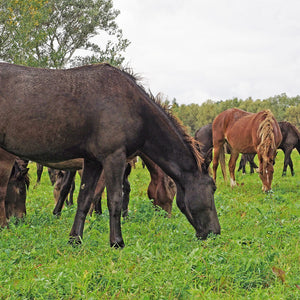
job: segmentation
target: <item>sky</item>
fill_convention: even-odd
[[[284,93],[291,97],[300,94],[300,0],[294,0],[125,0],[113,0],[114,8],[120,10],[120,14],[116,20],[124,35],[131,43],[124,54],[127,63],[134,71],[143,77],[143,84],[146,88],[150,88],[153,94],[162,93],[171,101],[175,98],[178,104],[203,103],[209,99],[214,101],[225,100],[234,98],[245,99],[249,97],[253,99],[263,99]]]

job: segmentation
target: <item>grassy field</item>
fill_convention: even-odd
[[[212,237],[205,241],[197,240],[192,227],[174,204],[172,218],[166,218],[163,211],[155,211],[147,197],[146,192],[149,176],[139,163],[130,176],[132,190],[128,218],[122,221],[123,236],[126,246],[122,251],[109,248],[109,218],[105,202],[103,215],[88,217],[85,225],[83,245],[74,248],[67,244],[69,232],[73,223],[76,207],[65,207],[60,218],[53,216],[52,211],[54,207],[52,187],[45,168],[41,184],[35,188],[36,174],[35,164],[30,164],[31,185],[27,199],[27,217],[22,221],[12,220],[8,229],[3,229],[0,233],[1,260],[0,279],[0,299],[300,299],[300,249],[299,244],[300,222],[300,156],[295,150],[292,155],[295,167],[296,175],[292,177],[289,170],[287,176],[282,179],[283,155],[281,150],[276,161],[272,194],[261,193],[261,183],[257,174],[249,175],[237,174],[238,187],[231,189],[228,183],[224,183],[219,172],[215,200],[222,230],[221,235]]]

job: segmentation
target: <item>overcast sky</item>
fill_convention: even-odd
[[[154,93],[162,92],[171,100],[175,97],[180,104],[201,103],[209,99],[216,100],[224,100],[236,97],[243,99],[250,97],[254,99],[262,99],[283,93],[292,96],[300,95],[300,0],[158,0],[113,0],[114,7],[121,12],[117,19],[117,23],[122,30],[125,38],[129,39],[131,43],[125,54],[126,60],[136,73],[140,74],[144,79],[142,83]]]

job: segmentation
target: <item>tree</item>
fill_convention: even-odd
[[[115,65],[120,65],[124,60],[122,53],[126,49],[129,44],[128,40],[123,38],[122,30],[118,26],[115,20],[120,12],[114,9],[112,0],[7,0],[0,3],[0,58],[8,62],[43,67],[62,68],[68,65],[80,65],[93,62],[109,62]],[[76,56],[76,50],[83,50],[87,52],[86,57]]]

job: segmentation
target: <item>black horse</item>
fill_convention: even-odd
[[[284,121],[280,121],[282,122],[278,122],[282,133],[283,138],[281,143],[279,147],[277,148],[283,150],[285,156],[284,159],[284,165],[283,169],[282,176],[286,176],[287,166],[289,165],[291,172],[291,173],[293,177],[295,173],[294,171],[293,164],[290,154],[295,147],[300,155],[300,133],[296,127],[292,124],[290,122]]]
[[[121,231],[122,183],[127,157],[133,157],[138,150],[145,154],[162,168],[176,183],[177,191],[177,204],[195,229],[197,237],[206,238],[211,232],[217,234],[221,232],[214,201],[215,185],[197,148],[197,141],[188,135],[172,115],[152,99],[130,74],[107,64],[92,65],[66,70],[55,70],[27,67],[0,63],[0,146],[9,152],[44,165],[53,162],[59,162],[79,158],[84,158],[84,164],[76,215],[70,234],[70,242],[77,243],[81,241],[86,216],[88,212],[100,174],[104,170],[106,183],[110,221],[110,245],[123,248],[124,243]],[[0,225],[6,225],[6,219],[0,215]]]

